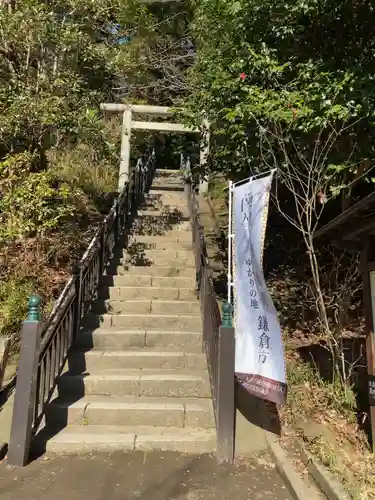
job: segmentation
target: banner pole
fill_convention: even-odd
[[[227,286],[227,291],[228,303],[232,304],[231,303],[232,293],[232,237],[233,239],[232,229],[232,181],[229,181],[229,206],[228,229],[228,263]]]
[[[234,183],[232,183],[232,188],[233,188],[242,183],[244,183],[247,181],[260,179],[261,178],[269,175],[273,175],[276,171],[276,169],[271,169],[271,170],[264,172],[263,172],[256,174],[250,176],[240,180]]]

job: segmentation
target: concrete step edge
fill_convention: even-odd
[[[149,194],[153,194],[153,192],[162,192],[164,191],[169,193],[170,192],[179,192],[183,193],[184,191],[184,185],[182,184],[174,184],[163,183],[159,184],[153,184],[150,189]]]
[[[79,425],[66,427],[47,441],[46,452],[82,451],[115,449],[122,450],[134,450],[155,449],[187,452],[193,452],[214,451],[216,443],[216,429],[202,429],[170,427],[136,426],[127,427],[123,426],[113,426],[93,425],[83,426]],[[205,445],[203,450],[199,445]]]
[[[118,285],[120,286],[103,286],[103,288],[108,289],[113,289],[128,290],[130,291],[136,289],[146,289],[150,291],[154,291],[156,292],[160,290],[166,291],[170,290],[173,291],[177,291],[190,292],[195,293],[195,289],[194,288],[184,287],[170,287],[166,286],[166,287],[151,286],[147,285],[143,286],[138,285],[132,286],[124,286]],[[154,300],[165,300],[163,299],[151,299]],[[177,299],[180,300],[182,299]]]
[[[110,263],[108,267],[116,267],[127,268],[131,267],[132,269],[145,267],[150,268],[160,268],[177,269],[181,270],[186,268],[193,269],[196,267],[194,262],[188,262],[194,259],[174,258],[167,258],[169,257],[161,258],[157,257],[156,260],[154,259],[146,264],[145,259],[143,259],[143,263],[137,264],[132,264],[132,256],[129,257],[119,258],[117,262]],[[160,260],[164,259],[163,261],[158,263],[157,258]]]
[[[80,410],[85,410],[90,407],[97,409],[130,409],[134,408],[167,410],[172,409],[187,409],[185,408],[210,412],[212,411],[212,401],[208,398],[159,397],[154,397],[140,396],[136,397],[128,396],[119,397],[105,396],[93,396],[87,395],[78,400],[70,400],[67,398],[57,398],[51,401],[50,406],[65,408],[70,408]]]
[[[163,279],[173,279],[173,280],[177,279],[182,281],[183,280],[188,280],[195,283],[195,275],[194,277],[184,276],[159,276],[143,274],[138,274],[138,275],[134,273],[132,274],[128,273],[130,274],[118,275],[107,275],[107,274],[102,277],[107,278],[112,278],[112,279],[117,276],[120,277],[130,277],[133,279],[149,279],[151,283],[153,278],[154,279],[158,280]],[[148,284],[147,283],[146,287],[152,287],[152,285]],[[135,287],[137,288],[141,287],[144,285],[139,285]],[[188,288],[186,287],[173,287],[176,288]],[[114,285],[110,285],[116,287],[120,287],[121,285],[118,286]],[[159,286],[158,286],[154,288],[163,288]],[[103,285],[101,286],[105,286],[107,285]],[[167,287],[170,288],[172,287]]]
[[[139,246],[135,244],[126,246],[118,246],[114,248],[115,255],[114,259],[119,259],[123,258],[124,252],[127,256],[130,253],[140,252],[144,252],[145,255],[154,256],[158,257],[162,255],[167,256],[172,259],[176,259],[185,258],[189,257],[194,256],[193,249],[170,249],[144,248],[141,242]]]
[[[182,314],[178,313],[174,314],[168,314],[146,313],[134,313],[108,314],[101,314],[89,313],[86,317],[99,317],[108,316],[112,317],[114,316],[128,318],[150,318],[150,315],[156,319],[173,319],[177,318],[186,319],[197,319],[199,316],[191,314]]]
[[[144,337],[142,335],[141,342],[137,342],[143,347],[137,347],[120,345],[118,349],[115,340],[104,347],[98,342],[99,346],[88,351],[75,349],[68,356],[68,371],[73,374],[86,373],[96,373],[100,370],[113,369],[117,367],[121,369],[148,369],[159,370],[174,369],[189,370],[196,369],[205,371],[207,367],[206,357],[199,345],[185,346],[178,345],[175,350],[171,350],[167,342],[161,343],[161,347],[151,347],[147,345]]]
[[[172,358],[198,357],[205,360],[206,354],[198,347],[178,347],[174,348],[169,346],[155,347],[146,346],[142,347],[137,347],[129,346],[128,348],[114,349],[110,347],[105,349],[101,348],[93,348],[89,350],[81,349],[77,348],[69,353],[68,358],[73,358],[80,356],[91,358],[96,360],[104,358],[109,360],[112,358],[124,358],[124,360],[130,357],[134,357],[145,358],[145,359],[154,357],[163,358],[174,357]]]
[[[190,304],[194,304],[199,305],[199,302],[196,300],[181,300],[177,299],[173,300],[155,299],[125,299],[127,298],[113,299],[109,298],[107,299],[97,299],[98,301],[105,302],[116,302],[123,303],[123,302],[131,304],[141,303],[145,304],[146,303],[155,303],[159,305],[179,304],[184,305]]]
[[[60,376],[60,381],[68,379],[87,380],[117,381],[120,380],[149,380],[172,381],[207,381],[208,371],[199,370],[194,373],[181,373],[184,371],[180,369],[169,370],[167,369],[157,371],[154,369],[114,369],[112,373],[107,370],[102,370],[97,373],[81,374],[77,374],[66,372]],[[175,373],[168,373],[169,371]]]
[[[96,357],[106,356],[109,357],[114,356],[121,357],[138,356],[142,357],[153,356],[159,356],[163,357],[172,356],[197,356],[205,358],[206,354],[200,349],[192,350],[192,347],[187,348],[175,347],[177,348],[169,347],[152,347],[148,346],[142,347],[136,347],[130,346],[127,348],[123,348],[119,350],[96,348],[92,348],[88,350],[76,348],[68,354],[72,356],[77,355],[82,355]]]
[[[172,235],[143,235],[134,233],[129,235],[129,244],[138,242],[143,243],[148,243],[147,239],[152,242],[156,239],[156,242],[160,242],[164,241],[167,242],[171,242],[179,239],[178,236]],[[185,240],[180,243],[187,243],[189,238],[190,241],[192,237],[192,232],[188,230],[184,231],[177,231],[180,237],[185,236]],[[145,240],[147,241],[140,241]],[[178,243],[178,241],[175,242]]]
[[[216,437],[216,431],[213,429],[201,429],[172,427],[136,426],[98,425],[78,426],[71,425],[61,430],[60,433],[53,437],[52,439],[63,439],[63,434],[68,435],[72,435],[76,433],[88,436],[93,435],[96,440],[100,440],[101,437],[110,435],[115,436],[121,435],[150,436],[156,435],[161,436],[165,436],[185,437],[190,436],[206,438]]]
[[[90,335],[94,333],[100,332],[101,334],[105,334],[132,335],[144,335],[148,334],[155,335],[167,334],[169,335],[173,334],[178,335],[187,335],[202,336],[202,333],[198,331],[188,330],[177,330],[173,328],[169,330],[163,329],[164,330],[154,329],[129,329],[118,327],[108,328],[86,328],[80,331],[79,335]]]
[[[132,313],[110,314],[99,314],[89,313],[86,317],[84,322],[85,330],[94,330],[98,328],[114,328],[128,327],[144,331],[153,327],[153,325],[160,325],[159,328],[174,330],[201,330],[202,326],[202,319],[200,313],[190,314],[179,314],[181,313],[171,314],[141,313],[140,314]]]
[[[118,317],[128,313],[133,309],[137,310],[137,304],[134,301],[131,305],[127,305],[126,301],[114,301],[110,299],[102,302],[103,303],[98,302],[94,309],[99,315],[104,316]],[[187,316],[184,310],[186,307],[182,307],[175,306],[179,308],[174,310],[168,319],[175,318],[179,317],[181,321],[186,320],[189,318],[201,318],[201,310],[197,307],[188,311]],[[155,308],[158,312],[157,304],[151,304],[147,302],[144,308],[140,306],[138,310],[142,310],[142,315],[148,318],[151,316],[155,316]],[[171,307],[164,306],[160,312],[170,313]],[[119,326],[118,323],[119,320],[115,320],[113,326]],[[138,317],[135,313],[131,313],[133,317],[137,318]],[[165,321],[166,321],[166,318],[159,318]],[[148,309],[151,307],[154,311]],[[147,311],[143,309],[147,308]]]
[[[140,208],[137,212],[138,217],[150,216],[155,217],[174,217],[176,218],[181,217],[180,221],[188,221],[189,217],[185,211],[185,213],[178,211],[163,210],[163,209],[164,208],[151,210],[150,208]]]
[[[78,400],[70,400],[66,398],[56,398],[46,407],[47,425],[55,428],[63,423],[69,426],[74,425],[101,425],[150,426],[177,427],[181,429],[191,428],[200,429],[214,429],[214,417],[212,401],[208,398],[202,398],[152,397],[141,396],[137,397],[86,396]]]
[[[116,264],[107,266],[105,274],[107,276],[122,276],[126,275],[135,276],[143,276],[141,275],[156,277],[179,278],[177,277],[191,279],[195,278],[195,271],[196,267],[195,264],[187,264],[183,266],[173,267],[172,266],[160,265],[152,263],[150,266],[138,265],[131,264],[131,265]],[[146,268],[153,271],[137,274],[138,271],[145,269]]]
[[[113,350],[93,349],[89,351],[77,350],[72,351],[71,355],[82,355],[94,357],[105,357],[103,356],[112,357],[120,357],[141,356],[139,357],[156,356],[164,357],[171,356],[180,356],[182,357],[188,354],[180,350],[157,350],[163,348],[141,348],[137,349],[133,348],[129,348],[128,350],[123,349],[119,350]]]

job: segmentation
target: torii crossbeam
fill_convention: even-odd
[[[176,133],[198,133],[202,135],[201,144],[200,162],[202,166],[206,161],[209,150],[209,139],[208,124],[201,130],[197,128],[189,128],[179,123],[151,121],[141,121],[133,120],[133,115],[140,114],[156,116],[169,117],[174,116],[171,108],[160,106],[110,103],[104,103],[100,106],[103,111],[110,112],[123,113],[122,131],[121,138],[121,155],[118,188],[120,192],[129,178],[130,158],[131,136],[132,130],[151,130]],[[207,181],[200,184],[200,192],[206,192],[208,187]]]

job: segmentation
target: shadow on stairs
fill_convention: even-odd
[[[66,367],[58,382],[55,397],[47,407],[45,426],[36,436],[34,444],[37,451],[72,452],[108,450],[169,450],[183,452],[213,452],[216,446],[216,435],[206,358],[202,351],[202,329],[200,307],[195,292],[195,268],[188,209],[182,181],[175,171],[168,175],[156,175],[151,188],[129,231],[128,238],[116,247],[114,257],[107,267],[101,281],[100,295],[85,318],[74,348],[69,354]]]

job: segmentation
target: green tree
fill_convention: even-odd
[[[188,116],[199,124],[203,109],[211,123],[213,134],[213,168],[240,173],[265,169],[273,157],[260,155],[260,147],[264,140],[264,132],[270,132],[268,140],[272,141],[275,123],[312,158],[317,137],[326,141],[333,126],[339,135],[327,158],[333,182],[341,186],[371,167],[374,154],[374,145],[369,131],[373,124],[374,102],[373,38],[370,34],[370,27],[374,20],[374,10],[369,2],[357,2],[350,5],[346,2],[307,0],[295,2],[248,0],[210,2],[198,0],[194,2],[195,16],[192,28],[197,47],[197,59],[190,75],[190,92],[186,104]],[[332,175],[334,171],[339,174],[338,178]]]
[[[314,236],[331,199],[335,211],[340,205],[337,195],[342,194],[342,209],[352,199],[370,189],[375,154],[372,130],[375,116],[375,93],[374,38],[371,31],[375,20],[375,10],[371,2],[352,2],[332,0],[301,0],[290,2],[279,0],[193,0],[194,12],[192,31],[197,47],[197,57],[189,75],[189,91],[185,100],[183,113],[187,122],[199,126],[204,116],[211,124],[211,154],[208,166],[211,172],[220,172],[234,179],[276,168],[277,183],[284,191],[278,190],[275,199],[279,209],[300,233],[309,257],[315,298],[321,329],[337,359],[342,359],[341,347],[329,320],[326,299],[322,290],[318,250]]]
[[[1,333],[15,333],[27,303],[27,294],[32,290],[39,292],[49,301],[55,297],[66,277],[66,271],[81,254],[102,216],[108,209],[115,193],[121,126],[116,120],[106,122],[100,114],[99,103],[118,100],[120,80],[128,77],[135,67],[130,56],[134,51],[133,43],[120,45],[120,39],[139,40],[151,40],[156,20],[144,6],[131,0],[51,0],[0,0],[0,323]],[[145,70],[138,69],[137,78],[147,84],[150,78]],[[127,98],[137,97],[132,87]]]

